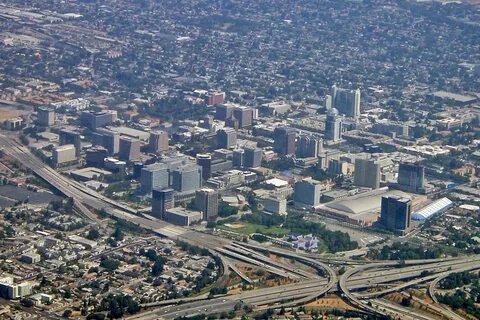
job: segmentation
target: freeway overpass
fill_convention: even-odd
[[[62,175],[42,162],[33,155],[26,147],[0,133],[0,148],[6,153],[17,160],[24,166],[29,169],[65,196],[73,199],[75,208],[80,214],[93,224],[100,224],[101,222],[95,214],[91,212],[88,208],[96,210],[103,210],[112,217],[130,222],[161,236],[181,240],[203,246],[210,249],[223,246],[229,242],[224,239],[177,226],[160,220],[147,218],[138,213],[137,210],[112,200],[85,186]]]
[[[384,306],[384,310],[391,311],[382,311],[367,304],[365,300],[375,296],[367,296],[366,299],[351,292],[353,290],[372,287],[390,282],[416,278],[424,271],[433,272],[432,276],[419,278],[393,288],[395,291],[413,285],[463,270],[473,270],[472,264],[477,266],[480,262],[476,257],[472,260],[451,259],[429,260],[405,262],[406,266],[413,266],[410,270],[398,272],[399,262],[386,262],[362,265],[348,270],[338,279],[336,273],[327,263],[316,258],[297,254],[274,248],[266,248],[249,244],[235,244],[236,249],[230,248],[230,252],[238,255],[242,253],[252,253],[248,250],[267,251],[282,256],[294,259],[317,269],[321,273],[325,273],[328,280],[318,279],[312,275],[313,280],[306,279],[305,275],[286,270],[283,271],[292,274],[297,274],[302,280],[290,287],[269,288],[264,291],[257,290],[243,294],[210,300],[207,308],[204,301],[194,301],[180,305],[171,306],[157,310],[145,315],[140,315],[138,319],[147,319],[170,318],[182,315],[199,313],[214,313],[231,310],[236,303],[243,302],[259,306],[273,304],[277,306],[292,306],[310,301],[329,292],[337,292],[337,287],[352,304],[367,312],[377,314],[391,314],[396,308]],[[34,157],[27,148],[0,134],[0,148],[16,159],[67,197],[72,198],[77,212],[93,223],[101,223],[97,216],[90,211],[88,207],[97,210],[105,210],[110,216],[128,221],[159,235],[192,243],[211,249],[220,249],[230,242],[224,239],[173,225],[141,215],[136,210],[107,198],[100,194],[82,185],[63,176]],[[280,270],[279,265],[259,257],[257,254],[251,257],[257,265],[263,263],[265,268],[276,268]],[[373,269],[381,269],[381,275],[376,272],[366,272]],[[342,262],[334,259],[329,262]],[[381,294],[393,291],[388,289]],[[354,265],[353,261],[344,261]],[[377,305],[382,304],[376,300]]]

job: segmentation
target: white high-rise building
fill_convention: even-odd
[[[356,119],[360,116],[361,110],[360,104],[361,98],[361,93],[360,89],[350,90],[339,88],[335,85],[333,85],[331,90],[332,108],[336,108],[340,113],[348,117]]]
[[[341,140],[342,128],[342,117],[338,115],[338,112],[336,108],[333,108],[328,111],[325,124],[325,138],[332,141],[336,142],[340,140]]]

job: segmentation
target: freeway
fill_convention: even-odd
[[[236,295],[228,295],[220,298],[212,299],[202,302],[211,306],[219,313],[225,311],[229,311],[228,307],[240,302],[257,307],[274,304],[275,307],[289,307],[313,300],[318,294],[320,289],[324,288],[328,285],[328,281],[324,279],[317,280],[313,279],[287,285],[244,292]],[[469,258],[463,258],[454,260],[446,259],[431,260],[427,264],[425,260],[413,261],[408,261],[405,263],[413,265],[416,263],[415,268],[411,267],[401,268],[407,270],[402,272],[400,269],[384,270],[389,272],[384,278],[378,276],[376,272],[372,272],[368,275],[359,273],[352,276],[348,284],[348,288],[357,289],[364,289],[374,287],[379,283],[386,283],[411,278],[413,273],[418,276],[418,272],[425,271],[435,272],[441,268],[448,268],[456,264],[461,266],[462,263],[469,263]],[[170,315],[185,315],[193,309],[203,304],[200,302],[197,304],[189,304],[173,306],[150,311],[134,317],[131,319],[156,319],[160,317],[168,319]],[[407,318],[411,318],[411,316],[407,317],[403,309],[397,306],[386,306],[385,303],[378,303],[378,306],[382,305],[380,309],[384,309],[391,313],[401,314]],[[370,268],[375,268],[383,264],[373,263]],[[338,288],[332,287],[328,292],[336,292]],[[226,305],[225,301],[233,301],[234,303]],[[419,319],[427,318],[424,315],[416,317]],[[390,264],[396,265],[400,262],[390,262]],[[412,315],[412,310],[407,313]],[[399,272],[401,276],[396,276]],[[203,313],[207,313],[204,309]]]
[[[272,267],[285,272],[287,277],[296,278],[302,278],[307,279],[318,278],[317,276],[303,270],[291,267],[284,264],[272,260],[267,257],[255,252],[249,251],[247,249],[240,247],[236,245],[228,245],[223,247],[223,252],[228,255],[229,254],[233,254],[240,260],[248,260],[247,262],[260,265],[264,267]]]
[[[98,218],[87,209],[85,205],[81,202],[73,191],[68,188],[68,183],[51,177],[50,174],[52,170],[57,174],[54,170],[48,167],[30,153],[27,148],[0,134],[0,146],[8,155],[13,157],[37,174],[37,175],[50,184],[56,189],[63,193],[67,197],[74,199],[74,206],[77,212],[88,220],[96,223],[100,222]]]
[[[470,270],[480,268],[478,264],[480,260],[478,255],[473,257],[469,257],[457,259],[447,259],[431,260],[429,264],[425,264],[426,261],[420,261],[421,265],[410,269],[406,273],[396,269],[397,272],[390,272],[391,277],[383,277],[377,272],[370,273],[370,276],[361,276],[354,278],[353,276],[371,269],[382,268],[388,268],[397,267],[401,264],[410,265],[415,265],[415,260],[402,262],[398,261],[377,263],[360,266],[348,270],[341,276],[338,284],[339,289],[348,300],[355,306],[364,311],[375,314],[388,315],[387,308],[380,309],[367,304],[365,299],[373,298],[379,295],[394,292],[398,292],[402,289],[436,278],[439,272],[441,275],[454,273],[466,269]],[[350,278],[354,281],[364,281],[371,277],[371,279],[379,278],[384,283],[391,279],[397,282],[401,278],[406,279],[416,277],[420,271],[426,271],[436,273],[433,275],[424,276],[420,273],[421,278],[377,293],[365,294],[360,297],[352,293],[347,283]],[[386,273],[386,270],[382,270],[381,273]],[[395,274],[403,275],[401,277]]]
[[[399,267],[400,262],[388,262],[362,265],[348,270],[338,280],[336,273],[325,261],[275,248],[266,248],[250,244],[235,243],[236,251],[251,253],[251,249],[263,252],[267,252],[294,259],[327,273],[328,281],[314,278],[313,283],[307,280],[294,284],[290,287],[269,288],[264,291],[257,290],[239,295],[209,300],[208,305],[203,301],[193,301],[186,304],[170,306],[150,313],[151,319],[166,318],[173,318],[179,315],[192,315],[198,313],[215,313],[231,310],[239,302],[243,302],[258,306],[273,303],[280,303],[280,305],[296,305],[310,301],[328,292],[335,291],[337,282],[340,291],[355,305],[361,309],[374,314],[385,314],[376,308],[370,306],[350,292],[351,289],[367,288],[378,284],[418,277],[420,271],[432,271],[436,274],[428,277],[439,277],[438,272],[446,267],[445,263],[458,264],[464,263],[466,268],[469,262],[452,259],[429,260],[406,262],[406,265],[423,265],[411,269],[407,271],[383,270],[368,274],[364,272],[371,269]],[[231,241],[177,226],[139,214],[136,210],[107,198],[100,194],[60,174],[33,156],[27,148],[12,140],[0,134],[0,147],[5,151],[66,196],[73,199],[76,211],[93,223],[101,224],[101,220],[86,207],[98,210],[104,210],[113,217],[131,222],[156,234],[193,243],[211,249],[222,248]],[[340,262],[356,264],[356,262],[333,258],[326,258],[331,264]],[[399,289],[425,281],[424,277],[395,288]],[[441,276],[459,269],[453,268],[444,272]],[[380,273],[389,276],[379,281],[374,279],[380,279]],[[252,259],[260,259],[258,255]],[[478,263],[477,260],[470,263]],[[143,314],[138,317],[143,318]]]
[[[406,261],[406,264],[410,264],[411,266],[400,268],[380,269],[370,272],[365,272],[352,278],[351,280],[360,281],[376,281],[381,282],[388,277],[391,282],[397,280],[403,280],[420,276],[426,271],[426,267],[431,272],[438,272],[447,271],[452,268],[458,268],[466,264],[475,264],[480,262],[480,258],[476,257],[469,257],[465,258],[458,258],[454,260],[449,260],[434,262],[426,264],[425,263],[414,265],[416,260],[410,261]],[[347,281],[347,284],[350,288],[351,281]]]
[[[480,265],[478,260],[474,262],[467,262],[455,268],[452,268],[439,274],[429,275],[413,280],[407,282],[384,290],[358,295],[364,298],[372,298],[384,295],[395,292],[399,292],[402,290],[415,285],[432,280],[438,277],[447,276],[453,273],[468,271],[472,271],[475,270],[480,269]]]
[[[60,173],[46,165],[34,156],[26,147],[0,133],[0,148],[18,161],[67,197],[72,198],[74,202],[75,210],[94,224],[101,225],[101,222],[95,214],[90,211],[87,207],[97,210],[103,210],[112,217],[128,221],[143,228],[151,231],[158,235],[184,241],[211,249],[222,246],[230,242],[221,238],[173,225],[164,221],[149,219],[138,214],[136,210],[125,205],[112,200],[87,187],[60,174]]]
[[[438,318],[420,314],[417,312],[413,312],[407,308],[396,305],[387,300],[382,300],[376,299],[371,301],[373,307],[383,312],[392,314],[400,316],[400,319],[405,320],[435,320]]]

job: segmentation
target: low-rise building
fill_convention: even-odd
[[[198,211],[194,211],[186,209],[179,207],[174,208],[166,209],[164,216],[164,220],[171,223],[178,225],[185,226],[189,226],[194,223],[202,220],[202,213]]]

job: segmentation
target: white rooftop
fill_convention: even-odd
[[[271,185],[273,185],[275,187],[280,187],[287,186],[288,184],[288,182],[284,180],[276,178],[271,178],[273,179],[266,180],[265,183]]]

